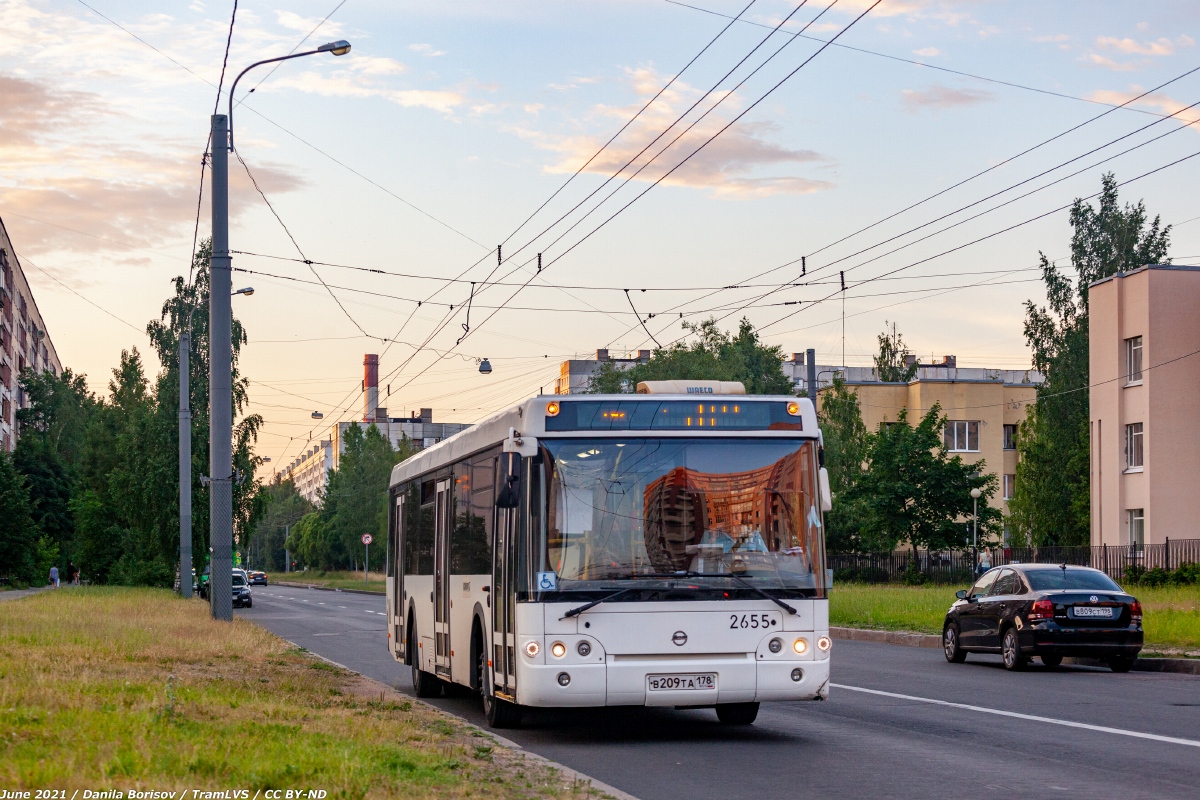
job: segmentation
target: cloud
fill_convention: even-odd
[[[395,89],[365,80],[347,70],[340,70],[330,75],[326,75],[315,72],[307,72],[278,79],[267,85],[275,89],[288,88],[328,97],[382,98],[407,108],[425,108],[448,114],[464,103],[466,98],[459,91],[446,90]]]
[[[773,141],[781,129],[771,121],[741,122],[725,131],[684,164],[683,160],[722,128],[729,120],[719,112],[732,113],[739,105],[737,95],[729,97],[718,112],[710,115],[668,147],[668,143],[687,128],[696,115],[651,146],[643,156],[636,155],[702,93],[682,81],[676,81],[621,137],[587,165],[584,171],[609,176],[637,157],[623,175],[643,184],[664,178],[663,185],[706,190],[713,196],[746,198],[785,193],[809,193],[832,188],[831,182],[775,173],[784,168],[807,164],[827,164],[830,159],[812,150],[790,148]],[[544,168],[549,173],[573,173],[592,157],[606,140],[610,120],[625,120],[662,86],[662,77],[645,68],[628,71],[628,79],[638,96],[638,102],[625,107],[597,106],[593,114],[605,120],[604,134],[555,137],[528,130],[515,131],[542,148],[558,153],[558,160]],[[708,109],[714,100],[710,98],[699,108]],[[663,177],[682,162],[678,169]],[[649,163],[661,151],[662,155]]]
[[[278,24],[290,30],[307,34],[319,26],[325,37],[337,36],[341,31],[341,25],[336,22],[327,20],[317,17],[303,17],[291,11],[276,10],[276,20]]]
[[[1122,72],[1135,71],[1143,67],[1146,62],[1117,62],[1111,59],[1096,53],[1089,53],[1087,59],[1093,64],[1114,71]]]
[[[1035,37],[1032,41],[1040,43],[1059,43],[1068,41],[1071,37],[1066,34],[1056,34],[1054,35],[1047,35]]]
[[[1193,104],[1178,100],[1162,92],[1152,92],[1131,105],[1154,108],[1167,115],[1175,114]],[[1088,99],[1113,105],[1120,105],[1126,103],[1142,94],[1144,90],[1140,86],[1134,85],[1127,91],[1099,90],[1089,94]],[[1181,114],[1178,118],[1183,121],[1191,121],[1200,117],[1200,110],[1194,109],[1192,111]]]
[[[526,113],[536,115],[545,108],[544,104],[538,103],[532,103],[523,105],[523,109]]]
[[[445,51],[435,50],[431,45],[424,43],[417,43],[409,45],[408,49],[426,57],[437,57],[445,55]]]
[[[54,89],[44,83],[19,77],[0,75],[0,139],[0,147],[32,144],[36,135],[67,128],[77,122],[83,115],[101,113],[104,107],[98,95],[83,92]]]
[[[902,90],[901,103],[905,110],[915,112],[924,109],[942,109],[966,106],[995,100],[995,95],[990,92],[976,89],[956,88],[935,85],[925,90]]]
[[[1119,53],[1136,55],[1163,56],[1171,55],[1174,51],[1174,46],[1172,42],[1164,37],[1155,41],[1142,43],[1129,38],[1120,39],[1113,37],[1102,37],[1097,37],[1097,46],[1103,49],[1113,50]]]
[[[348,64],[349,69],[364,75],[380,76],[385,75],[395,75],[407,72],[407,66],[402,63],[386,57],[358,56],[351,59]]]
[[[941,54],[941,52],[938,48],[930,46],[932,47],[927,47],[917,50],[913,50],[914,54],[925,57],[935,57]]]
[[[1175,41],[1181,46],[1195,46],[1195,40],[1191,37],[1185,34],[1181,34]]]

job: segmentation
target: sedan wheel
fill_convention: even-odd
[[[945,627],[943,634],[943,647],[946,660],[951,663],[963,663],[967,655],[966,651],[961,648],[959,641],[959,633],[957,625],[951,624]]]
[[[1014,671],[1022,669],[1025,665],[1026,659],[1021,652],[1017,632],[1015,628],[1010,628],[1004,632],[1002,643],[1002,654],[1004,665],[1007,670]]]

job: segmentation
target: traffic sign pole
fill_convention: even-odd
[[[373,538],[371,534],[367,533],[362,535],[361,539],[364,544],[365,549],[364,562],[364,580],[365,588],[369,589],[369,544],[372,542]]]

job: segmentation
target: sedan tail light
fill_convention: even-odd
[[[1033,603],[1027,615],[1029,620],[1046,620],[1053,619],[1054,615],[1054,606],[1052,601],[1048,599],[1039,599]]]
[[[1134,600],[1130,608],[1132,622],[1142,623],[1143,614],[1142,607],[1139,601]]]

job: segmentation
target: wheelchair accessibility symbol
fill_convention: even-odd
[[[536,584],[539,591],[556,591],[557,574],[551,570],[550,572],[540,572],[536,574]]]

